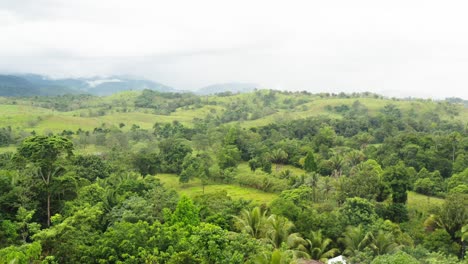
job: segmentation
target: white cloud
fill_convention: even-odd
[[[183,89],[189,89],[218,82],[237,81],[261,83],[267,87],[295,90],[330,91],[397,91],[395,95],[434,97],[457,96],[468,98],[468,92],[464,69],[468,68],[468,19],[463,12],[468,6],[464,1],[373,1],[369,0],[355,1],[226,1],[202,0],[198,1],[88,0],[73,1],[63,0],[0,0],[0,71],[38,72],[58,76],[129,74],[140,75]]]

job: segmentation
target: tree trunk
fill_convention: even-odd
[[[51,220],[51,216],[50,201],[51,195],[49,191],[47,193],[47,226],[50,227]]]

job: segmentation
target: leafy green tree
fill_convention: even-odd
[[[3,263],[20,264],[39,263],[40,258],[42,249],[40,243],[35,242],[28,244],[24,244],[20,246],[11,246],[4,248],[0,249],[0,262]]]
[[[32,221],[34,213],[34,210],[27,210],[23,207],[19,207],[16,217],[16,223],[19,233],[21,236],[23,243],[26,243],[30,236],[34,235],[36,233],[40,230],[40,224],[33,222]]]
[[[460,247],[454,242],[452,240],[449,233],[447,233],[447,231],[443,229],[436,229],[436,230],[432,232],[425,236],[423,243],[423,246],[426,248],[430,251],[439,252],[441,252],[445,254],[457,254]]]
[[[186,196],[182,196],[178,203],[176,208],[173,214],[172,213],[171,222],[173,224],[178,224],[196,226],[200,223],[199,209],[198,207],[194,205],[192,200]]]
[[[159,143],[160,154],[159,155],[161,159],[161,167],[163,172],[170,172],[179,174],[182,170],[183,161],[187,154],[192,153],[192,149],[186,140],[177,138],[169,138],[164,140]]]
[[[453,176],[447,179],[447,189],[448,189],[450,193],[464,193],[468,194],[468,168],[466,168],[466,169],[459,173],[454,174]]]
[[[245,234],[230,233],[215,225],[204,223],[194,229],[192,236],[189,238],[190,250],[194,256],[202,261],[202,263],[212,263],[239,264],[244,263],[258,252],[260,248],[258,241]]]
[[[73,169],[76,173],[77,177],[82,178],[89,179],[87,180],[93,181],[99,178],[103,179],[108,177],[111,174],[112,170],[111,166],[100,157],[96,155],[90,155],[86,156],[78,155],[73,158],[72,164],[75,165]]]
[[[459,173],[466,169],[468,166],[468,154],[460,153],[457,157],[453,165],[453,173]]]
[[[394,166],[391,166],[385,169],[383,177],[388,182],[390,187],[392,191],[392,198],[393,204],[389,207],[390,211],[390,219],[393,221],[400,222],[408,220],[408,216],[406,207],[407,197],[407,191],[409,187],[409,173],[407,169],[402,162],[401,162]]]
[[[417,259],[406,253],[401,251],[397,252],[399,253],[392,254],[388,254],[379,256],[372,261],[371,264],[394,264],[398,263],[411,264],[420,264],[420,263]]]
[[[389,167],[384,171],[384,179],[389,182],[390,187],[392,191],[392,199],[394,203],[407,203],[407,192],[409,185],[409,177],[408,172],[405,167],[403,163],[399,163],[398,165]]]
[[[309,151],[306,156],[304,160],[304,170],[307,172],[313,172],[317,171],[317,166],[313,153],[310,151]]]
[[[18,148],[18,154],[20,158],[23,158],[37,168],[36,173],[37,177],[40,177],[47,193],[47,225],[50,226],[51,208],[51,199],[52,191],[51,186],[53,179],[63,173],[63,167],[59,161],[60,157],[65,154],[69,157],[73,155],[73,144],[69,139],[58,136],[53,136],[49,137],[45,136],[33,136],[25,139]]]
[[[354,198],[348,198],[345,202],[340,210],[343,220],[347,225],[351,225],[356,226],[361,224],[366,226],[371,224],[376,221],[378,217],[375,211],[375,207],[372,203],[362,198],[356,197]]]
[[[263,159],[262,164],[262,171],[267,172],[265,173],[271,174],[272,172],[272,162],[268,159]]]
[[[447,197],[444,202],[443,206],[441,206],[436,220],[439,226],[445,229],[450,236],[451,236],[453,240],[457,240],[457,232],[461,230],[462,227],[468,223],[468,195],[462,194],[452,194]]]
[[[253,157],[255,158],[250,159],[248,163],[250,168],[252,172],[255,172],[257,168],[261,167],[261,163],[257,157]]]
[[[180,174],[179,181],[183,183],[187,183],[191,178],[196,177],[200,179],[202,183],[203,189],[204,194],[204,188],[210,176],[209,168],[211,164],[211,159],[209,155],[205,154],[198,154],[195,156],[188,154],[184,159],[182,166],[182,171]]]
[[[18,230],[17,225],[10,220],[2,220],[0,223],[0,247],[7,246],[17,243],[19,234],[18,235],[17,228]]]
[[[62,215],[55,215],[52,219],[53,225],[47,229],[43,229],[32,237],[34,241],[40,241],[43,251],[52,256],[55,256],[60,263],[87,263],[92,262],[91,253],[96,245],[101,231],[103,229],[102,220],[103,215],[102,204],[97,205],[76,210],[72,215],[63,219]]]
[[[371,200],[383,201],[388,197],[389,193],[389,187],[384,181],[382,174],[382,170],[379,164],[374,160],[366,160],[368,161],[359,164],[352,169],[351,169],[349,178],[347,178],[346,183],[343,185],[344,189],[340,191],[344,191],[347,197],[359,197]]]
[[[150,225],[146,222],[140,221],[133,223],[122,221],[123,222],[118,222],[109,227],[99,238],[94,247],[88,255],[94,258],[89,260],[92,262],[105,263],[144,263],[148,261],[147,263],[153,263],[149,261],[156,254],[156,250],[165,239],[164,234],[161,230],[162,228],[160,223],[156,222],[152,225]],[[177,234],[171,234],[175,236]]]
[[[431,264],[465,264],[466,262],[467,261],[459,260],[457,256],[444,254],[443,252],[430,252],[423,258],[424,263]]]
[[[241,158],[241,154],[238,148],[234,145],[227,145],[223,147],[222,148],[217,156],[218,158],[218,162],[220,169],[224,169],[232,167],[236,167],[239,162],[240,162]]]

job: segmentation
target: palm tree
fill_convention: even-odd
[[[289,248],[297,247],[301,240],[299,234],[295,233],[289,233],[294,226],[294,224],[285,217],[276,215],[271,215],[267,221],[267,227],[266,238],[269,243],[275,248],[280,248],[284,242],[287,244]]]
[[[332,175],[334,177],[340,177],[342,174],[342,170],[344,165],[344,161],[343,157],[338,154],[336,154],[330,158],[331,165],[333,170]]]
[[[464,226],[463,226],[461,230],[462,234],[461,237],[461,241],[466,242],[464,241],[468,241],[468,224]]]
[[[376,236],[371,235],[370,233],[370,238],[371,242],[370,242],[369,246],[373,251],[375,255],[391,254],[392,253],[396,251],[396,250],[401,247],[395,242],[393,234],[384,232],[385,231],[379,230]]]
[[[361,152],[363,151],[354,150],[349,152],[348,152],[345,157],[346,162],[348,163],[350,167],[353,167],[357,165],[362,162],[365,158],[365,155]]]
[[[311,187],[313,192],[313,198],[312,196],[313,202],[317,202],[317,197],[316,193],[319,180],[319,178],[320,174],[313,172],[315,173],[308,174],[310,175],[307,179],[307,185]]]
[[[285,151],[280,148],[273,150],[270,155],[271,161],[275,163],[276,163],[276,171],[279,171],[281,165],[287,161],[288,155]]]
[[[275,249],[273,252],[262,253],[255,258],[254,261],[255,264],[288,264],[295,263],[294,260],[294,255],[292,251],[288,250]]]
[[[348,256],[355,256],[358,252],[362,251],[369,246],[370,238],[370,234],[364,230],[363,226],[359,225],[358,227],[348,226],[342,238],[339,239],[340,242],[344,244],[345,248],[344,254]]]
[[[304,244],[299,246],[298,250],[302,251],[306,257],[326,263],[328,259],[334,256],[338,253],[338,248],[333,248],[329,249],[332,240],[328,238],[323,237],[321,230],[315,232],[311,232],[309,236],[310,239],[305,239]]]
[[[247,233],[253,237],[258,239],[262,238],[265,225],[267,219],[265,210],[262,214],[260,207],[255,207],[250,211],[245,208],[242,212],[240,217],[235,216],[236,222],[237,227],[242,231]]]
[[[324,177],[323,181],[321,183],[321,188],[322,188],[325,200],[328,200],[329,193],[333,190],[333,187],[330,181],[330,177]]]

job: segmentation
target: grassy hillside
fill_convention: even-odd
[[[246,128],[261,126],[284,120],[299,119],[316,116],[321,116],[333,118],[341,118],[343,113],[335,110],[340,107],[351,107],[357,101],[365,107],[370,115],[377,115],[385,105],[392,104],[405,112],[414,112],[421,115],[425,113],[437,113],[440,119],[468,121],[468,109],[460,105],[450,105],[444,102],[437,102],[424,100],[412,101],[367,97],[351,98],[329,97],[307,94],[289,94],[275,93],[274,97],[267,104],[262,101],[269,91],[264,91],[228,96],[193,96],[198,102],[173,108],[171,112],[166,114],[158,113],[157,107],[136,107],[136,101],[142,92],[133,91],[121,93],[106,97],[88,97],[61,105],[56,102],[57,98],[50,98],[48,102],[39,102],[32,98],[0,98],[0,126],[10,126],[18,129],[30,131],[34,130],[39,133],[50,132],[60,132],[64,130],[91,130],[104,124],[108,127],[117,126],[121,123],[125,124],[127,130],[134,124],[146,129],[151,128],[156,122],[167,123],[178,121],[187,126],[192,127],[194,119],[212,118],[219,117],[221,123],[237,123]],[[248,116],[228,118],[229,112],[239,105],[247,112]]]

